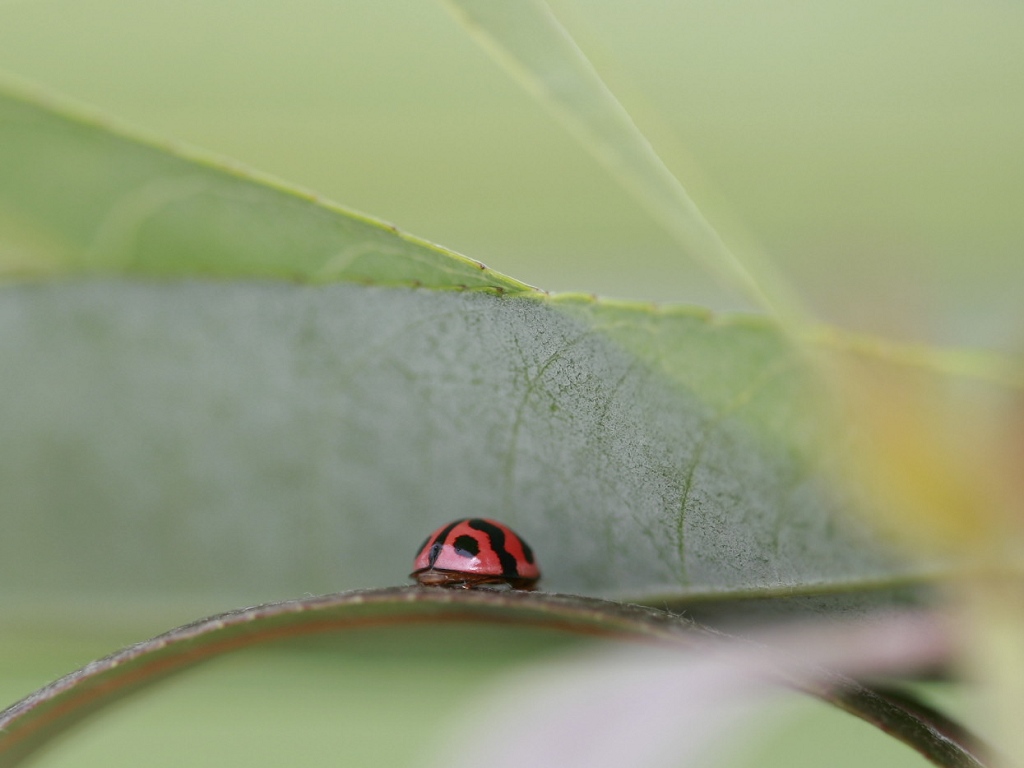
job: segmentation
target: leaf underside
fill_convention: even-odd
[[[449,518],[478,515],[501,518],[537,543],[548,589],[649,598],[670,604],[707,596],[841,595],[901,589],[917,570],[849,517],[857,501],[836,479],[845,461],[845,439],[819,407],[821,387],[801,355],[770,322],[754,318],[714,319],[699,311],[600,302],[584,297],[549,297],[471,262],[301,194],[108,128],[100,120],[10,95],[0,99],[0,261],[14,274],[65,278],[9,283],[0,303],[1,418],[7,439],[0,444],[0,501],[23,534],[4,538],[0,572],[9,588],[42,595],[70,588],[95,594],[126,588],[146,594],[220,594],[242,601],[400,582],[421,536]]]

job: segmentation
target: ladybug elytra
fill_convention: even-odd
[[[469,518],[454,521],[438,529],[426,539],[418,550],[410,577],[422,585],[470,589],[487,584],[505,584],[517,590],[532,590],[541,575],[530,546],[507,526],[497,521],[481,518]]]

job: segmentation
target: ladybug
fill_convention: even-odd
[[[410,577],[425,586],[471,589],[488,584],[503,584],[518,590],[533,590],[540,575],[531,547],[507,526],[494,520],[479,518],[468,518],[454,521],[440,528],[426,538],[418,550]]]

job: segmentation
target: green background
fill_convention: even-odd
[[[1011,3],[867,2],[851,5],[733,2],[663,2],[557,3],[553,6],[667,160],[734,247],[765,249],[824,320],[903,338],[1009,348],[1020,345],[1024,182],[1024,54],[1020,53],[1024,9]],[[202,146],[394,223],[544,289],[592,291],[611,297],[691,302],[718,309],[745,308],[741,301],[711,284],[557,125],[492,63],[437,4],[420,2],[113,2],[109,0],[0,0],[0,68],[53,88],[155,133]],[[352,730],[309,761],[334,764],[336,743],[371,754],[382,738],[366,724],[399,722],[407,740],[395,740],[393,760],[409,757],[438,718],[437,680],[444,664],[396,663],[393,654],[314,655],[304,648],[226,660],[116,714],[53,757],[72,764],[148,761],[171,748],[155,747],[156,734],[208,748],[186,757],[193,764],[268,758],[269,731],[282,724],[282,711],[312,734],[323,734],[325,709],[341,707]],[[89,621],[112,629],[88,635],[72,609],[65,620],[5,629],[4,701],[119,645],[165,628],[106,606]],[[895,765],[915,765],[915,757],[843,715],[827,714],[853,745],[828,754],[830,764],[875,764],[868,743],[891,753]],[[825,725],[803,726],[799,737],[779,740],[778,765],[797,765],[799,744],[815,747]],[[204,741],[200,730],[226,711],[238,715]],[[375,706],[359,693],[368,689],[388,691]],[[310,681],[337,683],[310,694]],[[822,752],[811,749],[807,764],[820,764]]]
[[[555,9],[665,158],[733,246],[765,249],[824,319],[910,339],[997,346],[1020,345],[1019,299],[1024,279],[1024,221],[1018,206],[1024,194],[1024,56],[1020,48],[1024,8],[1014,3],[916,0],[835,5],[779,2],[555,2]],[[739,306],[690,264],[587,155],[485,55],[436,2],[307,0],[242,2],[70,0],[3,0],[0,4],[0,66],[98,106],[140,126],[211,149],[394,223],[544,289],[591,291],[614,297],[694,302],[722,309]]]

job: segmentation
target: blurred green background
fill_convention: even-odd
[[[1022,344],[1024,152],[1024,6],[1015,3],[906,0],[837,4],[736,0],[609,0],[591,4],[558,0],[553,6],[674,171],[735,248],[767,251],[821,318],[846,327],[914,340],[1016,349]],[[0,0],[0,68],[54,89],[156,134],[199,145],[383,219],[545,289],[586,291],[626,299],[691,302],[721,310],[750,308],[712,282],[670,242],[581,149],[483,53],[437,3],[418,0],[220,0],[145,0]],[[281,764],[267,744],[286,719],[316,735],[329,728],[340,696],[354,696],[341,740],[374,765],[407,759],[443,715],[437,697],[439,665],[395,663],[395,655],[350,653],[319,660],[303,652],[269,651],[220,662],[109,718],[53,755],[54,764],[133,764],[167,754],[177,764]],[[121,622],[107,606],[106,628],[86,635],[76,617],[4,629],[2,687],[5,702],[121,644],[166,628],[139,616]],[[774,740],[771,755],[737,756],[741,765],[818,765],[828,749],[830,765],[924,765],[922,760],[847,716],[817,708],[815,716]],[[373,724],[398,722],[407,736],[387,759],[373,751],[383,738]],[[211,713],[240,712],[238,719],[210,729]],[[374,705],[360,693],[370,688],[389,692]],[[307,764],[335,764],[339,756],[329,750]],[[188,755],[170,751],[188,740]],[[310,691],[311,681],[337,683]]]
[[[1024,140],[1024,7],[1016,3],[939,0],[866,0],[853,4],[727,1],[609,0],[599,3],[558,0],[551,5],[706,212],[737,250],[755,247],[768,252],[822,318],[849,327],[908,339],[1014,348],[1021,342],[1020,304],[1024,289]],[[719,309],[742,308],[743,303],[709,282],[565,133],[486,56],[436,2],[351,0],[174,0],[0,0],[0,67],[59,90],[159,134],[186,140],[311,189],[548,290],[581,290],[619,298],[692,302]]]
[[[514,675],[517,664],[544,661],[592,644],[557,632],[527,628],[449,625],[445,626],[350,630],[346,633],[233,653],[166,682],[147,694],[124,701],[43,752],[40,765],[52,768],[91,766],[360,766],[427,766],[447,749],[487,741],[460,728],[461,715],[476,711],[487,702],[488,688]],[[719,765],[725,768],[864,768],[925,768],[930,764],[911,750],[858,719],[799,694],[780,692],[758,715],[722,740]],[[47,678],[105,652],[114,638],[97,629],[70,637],[52,632],[16,639],[0,634],[0,693],[7,702]],[[963,704],[947,687],[933,685],[928,694]],[[494,712],[494,728],[502,728],[503,712]]]

